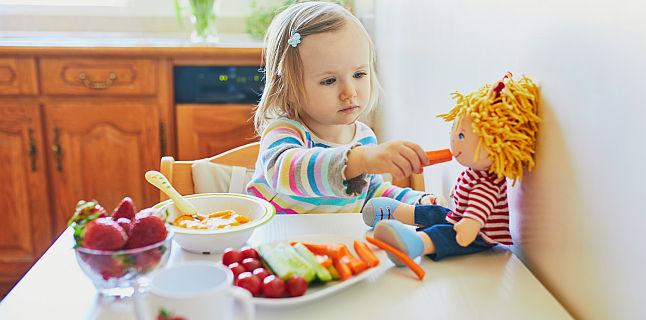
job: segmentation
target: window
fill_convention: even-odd
[[[0,5],[29,5],[52,6],[103,6],[118,7],[127,5],[128,0],[0,0]]]

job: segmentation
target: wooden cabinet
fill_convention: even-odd
[[[96,199],[110,212],[124,196],[130,196],[139,207],[156,203],[158,192],[144,180],[144,172],[157,168],[160,159],[159,132],[159,122],[155,106],[142,103],[107,101],[73,101],[65,100],[52,102],[44,106],[49,150],[49,170],[51,177],[52,194],[55,200],[53,204],[56,235],[62,232],[79,199]]]
[[[34,58],[24,57],[0,57],[0,96],[13,95],[32,95],[37,93],[36,65]]]
[[[230,149],[258,140],[255,133],[253,121],[253,105],[221,104],[205,105],[181,104],[176,106],[177,118],[178,160],[194,160],[209,157]]]
[[[0,294],[4,295],[40,256],[52,242],[51,218],[49,207],[50,196],[47,186],[44,145],[40,111],[36,102],[31,100],[12,100],[0,99],[0,176],[3,180],[0,184],[0,218],[2,225],[0,236]]]
[[[261,48],[194,48],[119,48],[115,47],[91,48],[14,46],[0,48],[0,175],[3,179],[0,187],[0,299],[13,286],[65,228],[79,200],[96,199],[110,212],[124,196],[131,196],[139,209],[158,203],[159,193],[144,180],[144,172],[158,169],[161,154],[190,159],[205,157],[250,142],[253,136],[252,105],[223,105],[216,108],[203,105],[189,105],[176,108],[173,99],[173,64],[259,65]]]
[[[158,64],[155,60],[145,59],[86,58],[82,59],[65,57],[63,58],[44,58],[40,60],[40,66],[42,90],[45,94],[58,95],[116,96],[133,95],[146,95],[151,96],[157,93]]]

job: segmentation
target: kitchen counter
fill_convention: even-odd
[[[134,52],[142,55],[163,56],[200,56],[224,53],[231,53],[233,49],[243,52],[251,50],[256,51],[263,46],[262,41],[253,39],[246,35],[234,34],[221,34],[219,43],[195,43],[190,41],[188,34],[146,33],[100,33],[78,32],[73,33],[53,32],[0,32],[0,54],[36,54],[40,53],[55,54],[66,54],[91,53],[95,51],[102,54],[121,55],[130,55]]]

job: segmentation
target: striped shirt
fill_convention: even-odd
[[[450,212],[445,219],[452,224],[458,223],[463,217],[471,218],[479,222],[482,226],[479,234],[487,243],[498,243],[508,245],[512,245],[512,240],[509,228],[509,214],[507,198],[506,177],[498,178],[495,173],[469,168],[460,173],[452,192],[455,207],[453,212]]]
[[[368,174],[348,180],[344,179],[343,174],[346,165],[347,155],[352,147],[359,145],[376,145],[377,141],[374,132],[363,123],[356,122],[355,135],[352,142],[346,145],[342,145],[322,140],[316,136],[300,122],[281,117],[271,122],[263,133],[260,143],[260,149],[253,177],[247,187],[248,193],[264,199],[273,204],[278,212],[291,214],[300,213],[322,213],[359,212],[363,205],[369,198],[382,196],[393,198],[406,203],[415,203],[423,193],[407,188],[401,188],[384,181],[380,174]],[[348,187],[354,191],[349,193]]]

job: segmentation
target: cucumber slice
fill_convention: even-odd
[[[258,248],[259,253],[263,259],[274,273],[275,275],[284,280],[290,280],[294,275],[298,275],[302,277],[308,282],[312,281],[316,276],[315,271],[309,267],[308,263],[287,243],[280,242],[274,245],[260,245]]]
[[[280,254],[275,252],[275,248],[270,245],[261,245],[257,248],[259,253],[262,258],[267,264],[275,275],[282,279],[288,279],[294,276],[294,272],[290,268],[288,263],[284,256]]]
[[[296,252],[302,257],[303,257],[306,262],[310,268],[314,270],[318,279],[324,282],[332,281],[332,277],[329,271],[318,263],[314,254],[301,243],[296,243],[293,247]]]
[[[302,276],[308,283],[315,279],[316,273],[309,265],[296,251],[292,246],[287,243],[279,243],[276,249],[281,251],[286,257],[288,261],[290,269],[296,274]]]
[[[333,280],[339,280],[340,278],[340,277],[337,270],[336,269],[333,265],[330,265],[327,269],[330,273]]]

